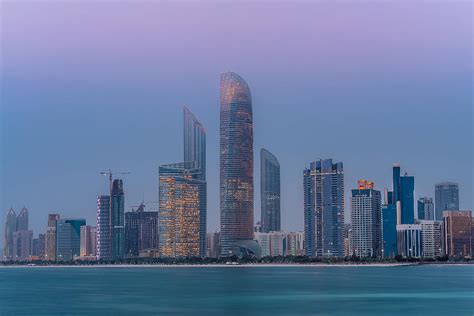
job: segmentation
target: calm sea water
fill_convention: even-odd
[[[74,268],[0,268],[0,315],[74,315],[78,314],[97,315],[163,314],[181,315],[399,315],[474,315],[474,266],[441,266],[357,267],[203,267],[184,268],[180,267],[160,268],[133,267],[99,268],[94,267]]]

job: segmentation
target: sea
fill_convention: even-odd
[[[474,315],[474,265],[420,265],[414,266],[244,266],[148,267],[0,267],[0,315],[224,315],[366,315],[451,315],[455,316]]]

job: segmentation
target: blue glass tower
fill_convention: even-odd
[[[382,225],[383,247],[383,257],[394,257],[397,253],[397,234],[396,229],[397,221],[396,206],[393,204],[386,204],[382,206]]]
[[[414,176],[409,176],[405,174],[404,176],[400,177],[400,194],[401,216],[401,224],[414,224],[414,216],[415,212],[414,205]]]

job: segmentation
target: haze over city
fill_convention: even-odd
[[[158,199],[158,165],[180,161],[182,154],[182,106],[187,105],[203,124],[207,132],[208,232],[219,227],[219,73],[232,70],[243,76],[249,85],[253,97],[255,170],[255,220],[260,216],[258,152],[263,146],[277,156],[281,166],[281,223],[284,230],[301,230],[303,226],[302,170],[317,158],[333,158],[344,163],[346,192],[355,187],[358,178],[373,180],[377,189],[391,188],[391,164],[399,161],[403,171],[415,176],[415,196],[434,196],[434,184],[443,181],[459,182],[461,209],[472,209],[472,134],[472,92],[471,19],[469,3],[402,3],[348,2],[343,6],[324,1],[315,3],[302,2],[271,5],[265,2],[241,5],[210,3],[163,3],[159,6],[151,2],[110,4],[70,2],[4,3],[2,20],[1,105],[1,198],[2,218],[10,207],[20,210],[24,205],[29,209],[30,225],[36,234],[45,230],[47,213],[59,212],[65,217],[84,217],[90,223],[95,223],[97,195],[107,193],[108,179],[98,173],[109,168],[132,173],[123,177],[127,212],[133,205]],[[349,213],[348,193],[346,195],[346,218]]]

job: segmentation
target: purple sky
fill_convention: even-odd
[[[263,146],[276,155],[282,167],[282,227],[289,230],[302,230],[302,170],[314,159],[331,157],[345,164],[347,194],[358,178],[373,179],[377,188],[390,187],[392,162],[400,162],[403,170],[415,175],[416,196],[433,194],[436,181],[459,181],[462,209],[472,209],[473,148],[472,73],[472,3],[467,1],[344,1],[225,3],[215,2],[103,1],[4,1],[1,5],[1,197],[2,221],[10,205],[19,210],[24,204],[29,208],[31,225],[36,234],[45,230],[47,213],[58,212],[67,217],[84,217],[95,226],[95,196],[107,190],[106,180],[97,173],[107,168],[133,172],[124,181],[127,205],[137,205],[145,195],[145,201],[156,201],[158,193],[157,165],[182,160],[182,105],[186,104],[203,123],[208,133],[208,227],[210,231],[218,227],[218,161],[219,73],[230,70],[237,72],[249,83],[253,97],[256,155]],[[255,219],[260,218],[259,177],[255,176]],[[255,155],[256,176],[260,169]]]

